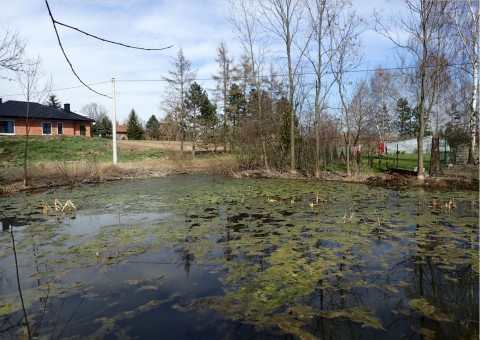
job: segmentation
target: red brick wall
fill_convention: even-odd
[[[83,125],[85,126],[85,136],[90,138],[91,134],[91,122],[81,122],[63,121],[63,135],[68,136],[77,136],[81,135],[81,131],[80,126]],[[49,122],[52,124],[51,135],[58,135],[57,124],[58,121],[50,120],[29,120],[29,135],[43,135],[42,126],[42,122]],[[27,125],[25,120],[21,120],[17,119],[15,122],[15,135],[26,135]]]

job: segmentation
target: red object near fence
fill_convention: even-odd
[[[380,142],[379,145],[379,151],[380,155],[384,155],[385,153],[385,146],[384,142]]]

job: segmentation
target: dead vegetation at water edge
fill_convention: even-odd
[[[370,186],[391,188],[414,187],[420,187],[442,190],[479,190],[478,167],[467,172],[461,170],[447,174],[427,178],[423,183],[419,183],[415,176],[410,176],[398,174],[376,173],[372,171],[357,172],[348,177],[340,171],[322,171],[317,179],[312,173],[299,171],[295,174],[285,171],[267,171],[260,169],[243,169],[234,156],[225,154],[217,156],[201,157],[193,157],[187,154],[176,151],[168,151],[163,159],[146,159],[141,162],[124,162],[114,165],[109,162],[102,162],[95,160],[66,161],[35,163],[31,164],[29,172],[31,174],[29,187],[25,188],[22,183],[22,170],[17,167],[8,167],[3,169],[0,179],[0,192],[4,195],[13,194],[17,192],[62,186],[76,186],[89,183],[99,183],[107,181],[136,179],[168,176],[181,174],[208,173],[228,176],[236,178],[271,178],[333,181],[366,184]]]

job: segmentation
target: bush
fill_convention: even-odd
[[[97,160],[86,160],[82,161],[61,161],[56,163],[63,180],[70,186],[76,186],[84,182],[91,181],[98,181],[100,177],[99,164]]]

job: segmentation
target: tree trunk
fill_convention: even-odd
[[[473,75],[473,86],[472,107],[472,111],[470,119],[470,142],[468,163],[473,165],[477,158],[475,157],[476,151],[475,147],[477,143],[476,137],[477,131],[478,113],[478,70],[479,66],[478,47],[478,34],[480,31],[480,14],[478,14],[475,21],[476,29],[476,33],[477,33],[474,37],[474,50],[475,58],[474,56]]]
[[[430,166],[429,175],[432,176],[437,173],[440,172],[440,151],[439,138],[435,136],[432,140],[431,151]]]
[[[24,150],[23,178],[23,186],[26,187],[28,186],[28,154],[29,140],[29,136],[28,129],[29,131],[28,122],[28,117],[27,120],[27,131],[25,139]]]

